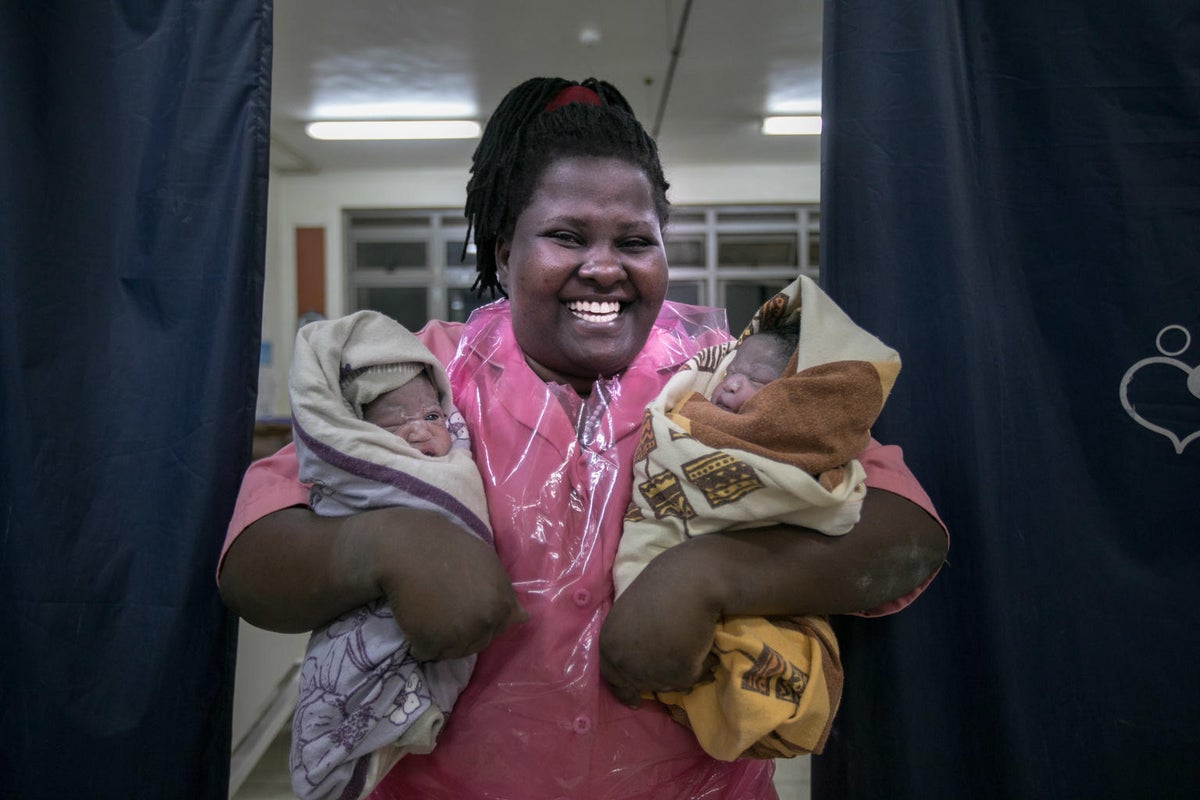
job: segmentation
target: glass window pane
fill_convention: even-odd
[[[476,266],[476,251],[473,243],[464,255],[463,246],[464,244],[462,240],[450,240],[445,243],[446,266],[450,267],[467,266]]]
[[[489,303],[493,300],[487,292],[483,297],[477,297],[475,292],[467,288],[450,288],[448,292],[449,304],[449,310],[446,320],[453,322],[465,322],[473,310]]]
[[[808,233],[808,267],[813,270],[819,269],[820,261],[820,235],[819,231],[815,230]]]
[[[705,252],[705,241],[703,235],[693,237],[672,237],[665,242],[665,248],[668,264],[674,267],[689,266],[703,267],[706,263]]]
[[[355,243],[355,269],[423,269],[428,268],[427,243],[423,241],[380,241],[370,242],[360,241]]]
[[[684,281],[678,282],[672,281],[668,287],[666,298],[671,301],[697,305],[703,305],[703,287],[701,282],[695,281]]]
[[[780,233],[776,234],[718,234],[718,267],[740,266],[799,266],[797,242],[797,234]]]
[[[785,280],[769,281],[758,282],[723,281],[725,302],[730,330],[735,336],[740,335],[760,307],[780,290],[787,286],[789,282]]]
[[[423,288],[382,287],[371,288],[361,287],[356,290],[356,310],[372,309],[388,315],[412,331],[417,331],[428,322],[427,289]]]

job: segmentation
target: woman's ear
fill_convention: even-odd
[[[507,295],[508,291],[509,258],[511,251],[511,243],[503,237],[497,239],[495,247],[495,260],[497,271],[497,279],[503,292]]]

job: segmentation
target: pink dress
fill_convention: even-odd
[[[432,754],[405,756],[376,790],[372,798],[536,798],[618,799],[774,798],[771,761],[717,762],[706,755],[690,733],[653,702],[632,710],[615,700],[600,676],[597,637],[613,598],[612,565],[631,488],[632,456],[645,408],[672,372],[698,349],[728,338],[705,309],[666,303],[644,349],[624,373],[597,386],[587,402],[543,382],[527,367],[512,335],[507,301],[480,308],[464,326],[434,322],[420,333],[423,342],[443,360],[454,342],[462,340],[448,368],[456,404],[465,417],[485,486],[497,550],[530,620],[505,632],[480,653],[472,680],[463,692]],[[225,546],[251,521],[282,507],[305,504],[306,491],[295,479],[295,455],[288,449],[248,471]],[[868,484],[904,495],[933,513],[930,501],[903,464],[899,449],[873,445],[860,457],[868,473]],[[918,591],[874,613],[886,613],[909,603]]]

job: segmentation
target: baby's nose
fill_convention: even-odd
[[[404,439],[410,443],[426,441],[431,438],[430,423],[424,420],[415,420],[405,424]]]

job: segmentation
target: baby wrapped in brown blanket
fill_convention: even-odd
[[[857,521],[865,491],[865,472],[855,458],[867,445],[871,429],[900,369],[899,354],[856,325],[808,278],[801,277],[761,307],[738,341],[699,352],[667,385],[647,410],[635,459],[633,496],[613,571],[618,596],[656,554],[693,536],[717,531],[785,523],[836,535],[846,534]],[[657,693],[676,719],[692,728],[704,750],[717,759],[790,757],[822,750],[841,696],[841,669],[836,640],[825,618],[808,616],[773,620],[751,617],[725,618],[715,631],[713,675],[687,692]],[[783,350],[787,361],[780,374],[778,336],[790,326],[799,326],[798,340]]]

